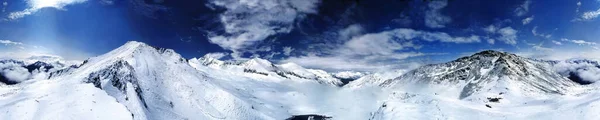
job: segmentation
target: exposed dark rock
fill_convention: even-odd
[[[310,115],[295,115],[285,120],[328,120],[332,118],[332,117],[320,115],[312,114],[308,114]]]
[[[489,102],[498,102],[503,98],[487,98]]]

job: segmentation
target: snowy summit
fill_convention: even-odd
[[[244,61],[223,61],[208,57],[197,58],[186,60],[173,50],[155,47],[139,42],[132,41],[110,52],[71,66],[50,64],[43,62],[27,63],[17,60],[2,60],[2,80],[0,92],[3,105],[0,109],[3,119],[34,119],[38,118],[59,119],[69,118],[92,119],[134,119],[138,120],[153,119],[288,119],[311,118],[336,119],[395,119],[399,118],[422,119],[426,118],[455,119],[476,118],[507,119],[569,118],[576,115],[583,119],[592,119],[597,117],[595,105],[600,104],[598,97],[600,87],[594,83],[582,84],[572,80],[569,74],[562,74],[555,69],[561,64],[582,64],[582,62],[564,61],[545,61],[526,58],[509,53],[493,51],[484,51],[446,63],[428,65],[405,72],[374,73],[369,75],[353,72],[328,73],[322,70],[308,69],[293,63],[275,64],[263,59],[251,59]],[[360,76],[355,80],[342,87],[342,76]],[[27,77],[17,78],[13,77],[17,73],[23,74]],[[384,77],[390,75],[396,78]]]

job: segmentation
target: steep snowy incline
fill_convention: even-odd
[[[384,82],[382,86],[401,88],[407,90],[415,90],[411,92],[425,91],[430,93],[443,94],[447,96],[462,99],[468,98],[475,94],[483,95],[470,99],[482,99],[486,97],[493,97],[490,95],[501,94],[515,95],[522,97],[535,97],[544,96],[548,94],[568,94],[572,93],[572,88],[578,87],[578,84],[560,75],[551,69],[551,65],[545,62],[541,62],[517,56],[513,54],[489,50],[481,52],[470,56],[461,58],[451,62],[439,64],[427,65],[409,72],[395,79]]]
[[[450,62],[424,66],[408,72],[397,78],[388,80],[378,85],[383,87],[384,94],[389,95],[384,99],[380,99],[379,109],[371,113],[371,120],[391,120],[399,118],[408,119],[489,119],[493,120],[516,119],[580,119],[591,120],[600,117],[596,112],[600,110],[597,106],[600,105],[599,88],[595,85],[580,85],[559,74],[552,63],[524,58],[508,53],[493,51],[485,51]]]
[[[83,80],[80,82],[88,82],[105,91],[111,96],[115,97],[119,103],[123,103],[133,115],[135,119],[276,119],[271,116],[266,115],[253,109],[252,105],[247,101],[252,97],[248,96],[237,96],[242,94],[237,94],[235,88],[223,88],[218,81],[220,79],[209,78],[207,74],[193,68],[181,56],[170,49],[155,48],[140,42],[129,42],[124,45],[106,54],[96,57],[90,59],[78,69],[68,73],[56,77],[55,79],[64,79]]]
[[[379,72],[371,74],[365,75],[351,82],[344,86],[346,88],[350,88],[354,89],[366,87],[370,87],[382,85],[383,83],[387,81],[398,77],[402,75],[407,71],[405,70],[393,70],[395,71],[391,71]]]

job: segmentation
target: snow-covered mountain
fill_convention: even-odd
[[[556,72],[550,69],[552,65],[545,62],[536,61],[503,52],[492,51],[490,50],[477,53],[471,56],[461,58],[447,63],[428,65],[419,68],[409,72],[395,79],[384,82],[381,86],[398,87],[410,86],[413,87],[417,86],[423,88],[436,91],[435,89],[440,88],[438,92],[451,94],[451,96],[461,99],[467,98],[475,94],[484,93],[514,93],[518,92],[522,96],[529,96],[543,94],[569,94],[570,92],[568,88],[577,86],[578,84],[562,76]]]
[[[197,67],[200,66],[207,66],[211,68],[216,69],[222,70],[236,74],[248,76],[261,77],[265,79],[280,80],[312,81],[324,84],[330,84],[328,85],[338,86],[343,85],[341,81],[330,74],[322,70],[311,69],[307,69],[294,63],[288,63],[277,65],[270,62],[270,61],[258,58],[254,58],[249,60],[241,61],[223,61],[213,58],[209,56],[205,56],[200,58],[193,58],[189,60],[191,66]]]
[[[596,105],[600,105],[600,91],[596,84],[582,85],[573,81],[561,71],[559,63],[522,58],[513,54],[493,51],[485,51],[447,63],[428,65],[410,71],[398,70],[365,75],[357,73],[329,73],[322,70],[308,69],[293,63],[275,64],[263,59],[256,58],[242,61],[224,61],[207,56],[186,60],[170,49],[157,48],[138,42],[129,42],[124,45],[106,54],[91,58],[79,64],[58,66],[43,61],[30,63],[16,60],[5,60],[0,62],[4,71],[1,75],[6,76],[8,72],[29,73],[28,66],[44,73],[44,77],[27,77],[26,80],[0,86],[0,119],[134,119],[138,120],[155,119],[224,119],[229,120],[250,119],[271,120],[321,118],[326,119],[480,119],[561,119],[574,117],[578,119],[596,119],[600,117],[596,112],[600,110]],[[341,78],[351,78],[355,80],[346,85],[342,86]],[[575,67],[588,70],[592,68],[586,63],[586,67]]]

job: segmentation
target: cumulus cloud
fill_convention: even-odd
[[[307,14],[317,14],[317,7],[320,1],[316,0],[241,0],[243,1],[235,0],[210,0],[211,5],[226,8],[226,11],[220,15],[220,20],[224,27],[224,33],[212,33],[209,37],[210,42],[218,45],[223,48],[231,50],[239,50],[260,41],[264,40],[270,36],[282,33],[288,33],[292,30],[294,22],[298,19],[300,19]]]
[[[518,16],[522,16],[528,13],[530,8],[531,3],[532,4],[531,0],[527,0],[525,1],[514,10],[515,15]]]
[[[63,6],[64,7],[71,4],[82,3],[88,1],[86,0],[26,0],[26,2],[28,6],[29,7],[22,11],[13,12],[9,14],[8,18],[12,20],[21,18],[23,17],[31,14],[34,13],[43,8],[54,8],[64,10]]]
[[[597,64],[595,64],[587,62],[570,62],[570,60],[566,60],[568,61],[562,61],[553,66],[556,71],[566,76],[575,75],[585,81],[591,82],[595,82],[600,81],[600,68],[597,67]]]
[[[532,17],[528,17],[522,20],[522,24],[525,25],[529,24],[530,22],[534,20],[534,16],[530,16]]]
[[[446,23],[447,24],[449,23],[453,20],[448,16],[442,15],[440,12],[441,9],[447,6],[447,1],[445,0],[437,0],[433,1],[430,1],[428,5],[429,9],[429,10],[426,11],[425,16],[425,25],[430,28],[444,28]]]
[[[10,81],[15,82],[21,82],[27,80],[30,76],[30,74],[28,70],[23,67],[20,66],[20,65],[12,63],[0,63],[0,72],[2,76],[6,78]]]

